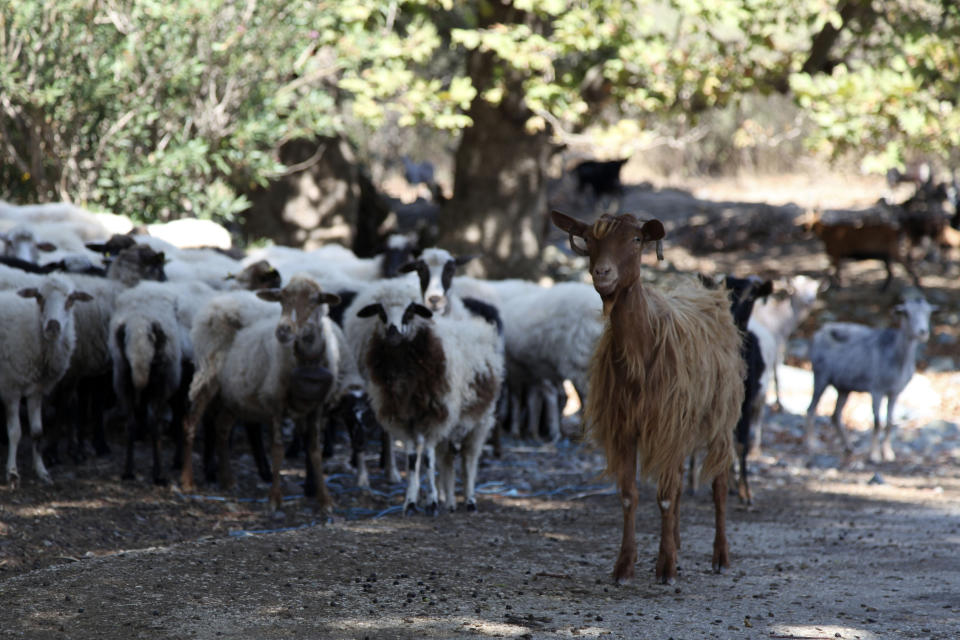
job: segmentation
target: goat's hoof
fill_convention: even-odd
[[[44,472],[39,474],[38,475],[40,481],[43,485],[47,486],[51,486],[54,484],[52,479],[49,473]]]
[[[411,502],[404,505],[404,516],[414,515],[418,513],[418,508],[416,503]]]
[[[663,576],[659,578],[660,583],[667,586],[671,586],[675,584],[677,580],[676,576],[663,575]]]
[[[465,507],[467,512],[472,513],[478,512],[478,508],[475,502],[471,501],[468,501]]]
[[[728,567],[722,565],[718,563],[714,563],[712,566],[713,572],[716,574],[723,574],[727,572]]]
[[[434,516],[434,517],[438,515],[439,511],[438,503],[434,501],[429,504],[425,507],[425,514],[429,516]]]

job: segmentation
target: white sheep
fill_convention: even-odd
[[[73,312],[75,302],[89,301],[92,297],[87,293],[76,289],[69,280],[56,275],[46,277],[39,287],[25,287],[16,292],[6,291],[0,293],[0,396],[5,404],[9,451],[6,469],[8,482],[14,487],[19,479],[16,461],[17,450],[21,436],[20,415],[20,399],[26,398],[32,441],[34,468],[41,481],[48,483],[52,482],[38,449],[38,440],[42,434],[42,419],[41,415],[43,396],[50,393],[68,368],[76,340]]]
[[[347,341],[355,350],[378,421],[396,438],[416,444],[415,468],[408,474],[404,510],[408,513],[416,509],[419,491],[421,461],[426,457],[428,484],[426,510],[434,513],[442,503],[449,509],[454,509],[452,460],[457,449],[463,453],[466,509],[476,510],[474,490],[477,463],[482,446],[493,425],[493,412],[503,376],[503,359],[500,338],[495,328],[482,319],[473,317],[447,318],[437,315],[420,303],[421,294],[414,282],[403,279],[378,283],[359,294],[345,314]],[[441,492],[439,498],[433,474],[438,451]],[[389,455],[388,466],[394,462]]]
[[[274,312],[264,316],[242,291],[216,297],[197,317],[192,336],[197,355],[197,368],[190,390],[191,409],[184,423],[184,462],[181,483],[186,490],[193,487],[191,451],[196,427],[208,405],[218,397],[222,408],[217,420],[220,481],[227,489],[233,486],[233,478],[227,456],[228,435],[237,417],[268,422],[272,425],[272,463],[273,481],[270,492],[270,509],[277,510],[281,504],[280,469],[283,454],[282,429],[284,419],[291,417],[306,423],[309,456],[319,478],[317,497],[321,508],[328,509],[331,503],[322,474],[322,463],[318,440],[318,424],[323,408],[336,397],[348,376],[340,330],[327,318],[327,305],[339,302],[337,296],[324,292],[311,278],[296,276],[281,290],[261,290],[256,295],[262,300],[282,303],[279,316]]]

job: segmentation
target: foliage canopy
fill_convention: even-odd
[[[399,0],[339,2],[307,0],[0,0],[0,192],[17,201],[67,199],[149,220],[192,214],[229,220],[247,207],[246,192],[287,170],[275,158],[279,143],[297,137],[350,132],[362,148],[364,135],[390,119],[403,126],[422,124],[455,131],[471,125],[468,109],[473,100],[522,100],[527,108],[526,130],[575,136],[591,123],[630,121],[639,133],[656,117],[691,118],[755,92],[790,92],[814,123],[809,145],[834,155],[856,150],[870,171],[900,165],[914,152],[954,161],[960,137],[960,7],[951,0],[631,0],[512,0],[517,20],[487,23],[499,0]],[[499,61],[494,82],[477,95],[468,66],[469,52],[485,52]],[[521,77],[522,96],[507,79]]]

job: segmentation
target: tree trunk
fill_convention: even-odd
[[[458,254],[476,254],[484,275],[493,278],[533,276],[538,270],[544,221],[547,214],[546,170],[551,150],[548,132],[528,133],[524,126],[531,113],[524,101],[523,76],[505,65],[490,52],[471,51],[467,61],[469,73],[478,93],[469,110],[473,125],[464,130],[455,158],[454,195],[445,203],[438,220],[439,236],[438,245]],[[480,14],[486,16],[489,24],[535,20],[533,16],[497,2],[490,2]],[[502,101],[495,105],[484,100],[481,94],[497,82],[506,87]]]

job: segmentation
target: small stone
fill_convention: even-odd
[[[881,474],[878,472],[872,476],[868,482],[868,484],[873,485],[880,485],[885,484],[885,480]]]

